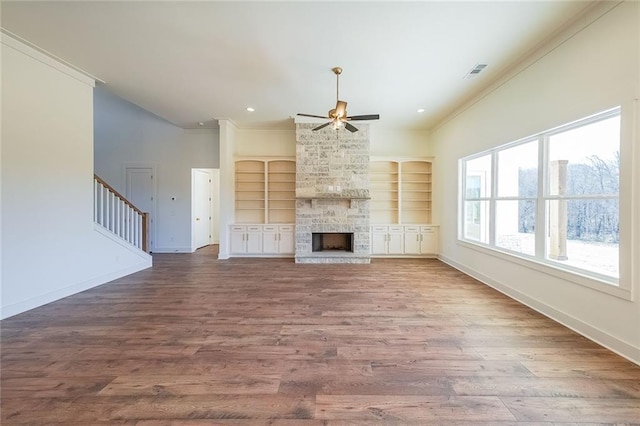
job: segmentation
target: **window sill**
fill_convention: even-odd
[[[622,287],[615,283],[558,267],[550,263],[543,262],[537,259],[533,259],[518,255],[512,252],[503,251],[496,248],[464,240],[457,239],[457,244],[464,247],[513,263],[526,267],[530,269],[556,277],[585,287],[629,301],[633,301],[632,292],[630,288]]]

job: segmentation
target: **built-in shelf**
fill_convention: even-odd
[[[372,224],[418,224],[431,223],[432,218],[431,209],[431,196],[432,164],[430,160],[376,160],[371,162],[370,167],[371,199],[371,208],[370,215]]]
[[[282,224],[295,222],[295,177],[296,171],[295,162],[291,159],[240,159],[235,162],[235,222],[239,224]]]

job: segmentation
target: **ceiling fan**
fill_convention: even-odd
[[[356,127],[349,123],[349,121],[378,120],[379,118],[379,114],[375,114],[352,116],[348,116],[346,108],[347,106],[347,102],[339,100],[339,77],[342,72],[342,68],[338,67],[331,68],[336,77],[336,107],[328,112],[328,116],[323,116],[299,113],[296,115],[300,116],[326,119],[331,120],[311,130],[315,131],[319,130],[331,124],[333,124],[334,129],[338,129],[344,125],[345,128],[351,132],[355,132],[359,130]]]

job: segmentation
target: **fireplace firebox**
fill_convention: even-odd
[[[330,251],[337,252],[353,252],[353,247],[354,233],[312,233],[312,252],[326,252]]]

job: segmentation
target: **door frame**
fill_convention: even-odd
[[[191,168],[191,212],[190,216],[191,220],[190,224],[191,232],[191,250],[193,253],[196,249],[196,242],[195,227],[194,225],[196,217],[195,201],[196,197],[195,178],[196,171],[203,171],[207,173],[210,179],[209,188],[210,199],[209,210],[211,213],[209,224],[210,233],[209,244],[219,244],[218,226],[219,220],[219,169],[209,168]]]
[[[134,162],[130,163],[124,163],[122,166],[122,184],[124,195],[129,199],[130,195],[128,191],[127,177],[129,169],[151,169],[152,181],[152,211],[150,212],[149,235],[149,252],[153,252],[155,248],[157,239],[156,240],[157,232],[156,228],[157,220],[157,165],[154,163],[141,163]]]

